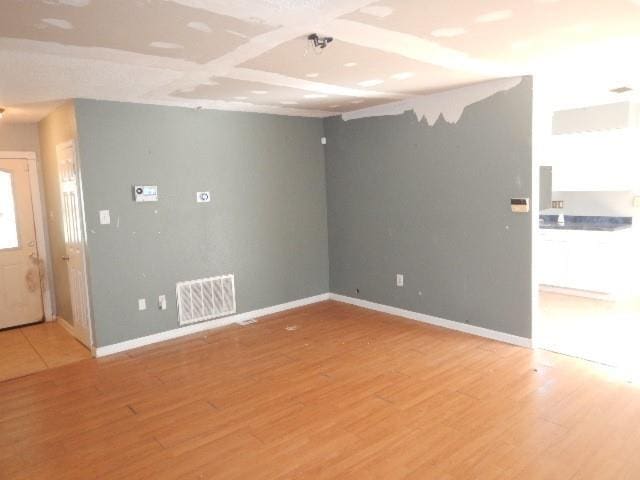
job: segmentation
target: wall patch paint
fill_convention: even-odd
[[[449,123],[457,123],[461,117],[466,107],[492,96],[497,93],[515,88],[522,82],[522,76],[495,80],[430,95],[415,97],[397,102],[362,109],[342,114],[342,119],[346,121],[362,118],[379,116],[400,115],[412,109],[419,121],[425,118],[429,125],[433,125],[441,115]]]
[[[84,7],[88,6],[91,2],[91,0],[45,0],[45,2],[44,3],[64,5],[74,7]]]
[[[184,48],[183,46],[175,43],[159,41],[154,41],[149,44],[149,46],[156,48],[165,49],[179,49]]]
[[[498,10],[500,11],[495,11],[484,14],[476,17],[475,22],[478,23],[488,23],[500,21],[508,19],[513,16],[513,12],[510,10]]]
[[[210,26],[203,22],[192,21],[194,22],[188,22],[187,26],[192,29],[206,33],[210,33],[212,30]]]
[[[415,73],[411,72],[401,72],[390,76],[394,80],[398,80],[403,81],[401,80],[406,80],[415,76]]]
[[[71,30],[75,27],[67,20],[63,19],[51,18],[44,18],[40,21],[46,25],[55,27],[60,29],[67,30]]]
[[[441,28],[433,30],[431,33],[432,36],[440,38],[453,38],[462,35],[467,32],[464,28],[458,27],[448,27],[446,28]]]
[[[383,6],[377,6],[372,6],[362,7],[359,11],[366,14],[373,16],[382,18],[390,15],[393,13],[393,9],[391,7]]]
[[[224,31],[230,34],[238,37],[246,39],[249,38],[248,36],[239,32],[232,30],[227,29],[227,30]]]

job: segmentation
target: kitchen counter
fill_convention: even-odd
[[[540,220],[539,229],[595,231],[612,232],[629,229],[632,227],[632,217],[585,216],[570,216],[566,215],[564,218],[564,223],[558,222],[559,215],[540,215]]]
[[[628,229],[633,226],[629,224],[609,224],[593,225],[589,225],[578,223],[574,224],[568,223],[563,224],[541,223],[538,228],[544,229],[565,230],[601,231],[605,231],[610,232]]]
[[[543,285],[585,292],[592,292],[613,296],[623,296],[634,291],[637,283],[629,280],[635,278],[633,273],[638,262],[638,258],[634,243],[635,239],[631,217],[577,217],[565,216],[565,225],[559,224],[556,219],[541,215],[542,223],[538,232],[537,252],[537,260],[539,282]]]

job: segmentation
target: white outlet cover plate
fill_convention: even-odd
[[[199,203],[209,203],[211,200],[211,196],[209,191],[204,191],[202,192],[197,192],[196,199],[198,204]]]
[[[100,210],[99,213],[99,220],[101,225],[106,225],[110,224],[110,211],[108,210]]]
[[[147,310],[146,309],[146,299],[142,298],[140,299],[138,299],[138,307],[139,311]]]
[[[404,284],[404,278],[403,274],[397,274],[396,277],[396,283],[398,287],[402,287]]]

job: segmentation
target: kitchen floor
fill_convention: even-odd
[[[68,364],[91,357],[89,350],[80,343],[66,330],[61,325],[54,321],[0,331],[0,381],[6,380],[32,374],[36,372]]]
[[[640,298],[616,301],[600,300],[545,291],[541,291],[539,298],[539,316],[536,327],[536,337],[538,346],[545,349],[578,357],[614,366],[632,372],[634,376],[640,377],[640,350],[637,345],[640,332]]]

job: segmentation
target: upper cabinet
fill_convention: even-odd
[[[552,122],[552,131],[554,135],[604,131],[616,130],[628,128],[636,128],[640,127],[640,104],[633,103],[626,101],[574,109],[564,110],[554,112]]]
[[[553,166],[553,191],[640,191],[640,128],[638,128],[638,105],[626,102],[555,112],[553,119],[553,132],[544,148],[544,164]]]
[[[633,129],[609,130],[608,131],[557,135],[552,135],[547,152],[550,164],[553,168],[553,191],[595,191],[640,190],[640,131]]]

